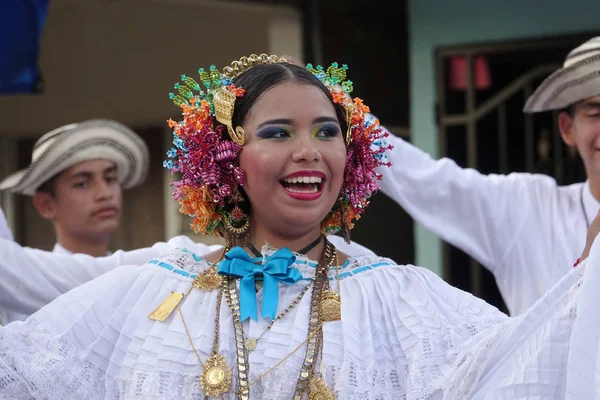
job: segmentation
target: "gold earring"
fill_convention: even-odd
[[[250,224],[248,216],[243,211],[240,207],[236,204],[228,215],[224,216],[224,221],[226,233],[226,239],[229,244],[233,246],[241,245],[247,241],[247,236],[249,232]]]
[[[239,206],[235,205],[233,209],[225,219],[226,229],[235,236],[240,236],[244,234],[248,231],[249,225],[249,219],[243,211]]]

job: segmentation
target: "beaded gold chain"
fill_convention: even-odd
[[[245,340],[245,346],[248,352],[252,352],[256,347],[260,339],[271,329],[275,322],[279,320],[289,313],[301,300],[305,294],[312,285],[312,279],[310,283],[306,285],[299,295],[294,299],[290,305],[280,313],[272,320],[264,331],[256,338],[252,338],[250,337]]]
[[[314,286],[311,298],[311,304],[307,339],[279,362],[270,368],[253,381],[249,382],[249,371],[248,352],[244,345],[245,337],[240,317],[239,296],[234,278],[228,278],[228,290],[225,295],[233,316],[234,334],[236,340],[238,376],[239,387],[237,392],[239,399],[248,400],[251,387],[284,362],[293,354],[306,344],[307,350],[297,383],[294,399],[301,399],[308,388],[308,384],[314,375],[315,360],[317,360],[322,338],[322,323],[320,317],[320,307],[323,289],[328,287],[328,277],[327,272],[334,260],[333,253],[335,248],[330,242],[326,241],[322,256],[315,273]]]

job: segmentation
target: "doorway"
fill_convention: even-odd
[[[440,156],[452,158],[459,166],[477,169],[483,174],[520,172],[541,173],[554,177],[560,185],[564,185],[585,180],[585,172],[577,153],[563,143],[556,124],[557,112],[528,115],[521,112],[526,100],[546,77],[562,65],[565,57],[571,50],[590,38],[593,34],[579,34],[559,37],[439,48],[436,52],[437,98],[436,110]],[[445,279],[451,284],[472,293],[503,310],[507,311],[496,285],[493,275],[466,254],[445,242],[443,253]]]

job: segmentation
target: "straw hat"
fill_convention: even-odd
[[[113,161],[117,166],[117,175],[120,183],[124,189],[130,188],[142,184],[147,176],[149,161],[149,151],[144,141],[133,131],[123,124],[110,120],[90,120],[84,122],[66,125],[47,133],[38,139],[34,146],[31,163],[28,167],[9,176],[0,183],[0,190],[7,190],[11,192],[27,195],[33,195],[37,189],[45,182],[61,172],[81,162],[98,159]]]
[[[584,99],[600,95],[600,37],[594,37],[570,52],[566,58],[562,67],[546,78],[526,102],[523,111],[527,113],[563,109]]]

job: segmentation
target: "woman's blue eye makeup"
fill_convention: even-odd
[[[296,136],[292,129],[278,126],[270,126],[260,129],[256,134],[259,139],[294,139]],[[333,138],[340,134],[341,131],[339,125],[332,123],[317,125],[311,131],[311,137],[322,139]]]
[[[268,139],[272,138],[275,139],[292,138],[295,136],[290,129],[278,127],[267,127],[257,132],[257,136],[262,139]]]
[[[312,137],[324,138],[332,138],[337,136],[341,131],[339,126],[335,124],[326,124],[315,127],[311,132]]]

